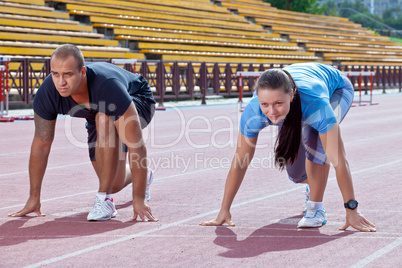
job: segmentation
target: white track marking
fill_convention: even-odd
[[[402,237],[400,237],[395,240],[384,247],[376,251],[367,257],[363,259],[351,266],[349,267],[354,268],[360,268],[364,267],[369,264],[378,259],[385,254],[389,252],[402,245]],[[399,249],[398,253],[400,251]]]

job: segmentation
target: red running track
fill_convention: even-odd
[[[328,222],[323,228],[298,230],[295,225],[302,216],[303,187],[290,182],[285,174],[272,167],[272,143],[276,128],[265,129],[260,136],[258,149],[231,211],[236,227],[202,227],[198,225],[201,221],[213,219],[218,212],[230,161],[234,153],[240,115],[236,105],[221,105],[173,109],[157,112],[153,123],[144,133],[147,141],[150,165],[155,171],[155,182],[151,188],[151,204],[154,215],[161,220],[155,223],[131,222],[130,188],[125,189],[114,196],[119,213],[116,218],[105,222],[87,222],[86,217],[91,208],[98,183],[85,149],[86,132],[81,119],[59,118],[57,125],[57,131],[42,189],[42,211],[47,217],[9,218],[7,214],[21,209],[27,199],[29,190],[27,169],[30,146],[34,129],[32,121],[18,121],[0,124],[1,187],[0,224],[0,267],[131,267],[135,266],[161,267],[393,267],[400,267],[402,244],[401,224],[402,212],[400,208],[402,183],[399,169],[402,163],[402,117],[401,112],[402,94],[375,96],[379,106],[352,107],[341,128],[354,181],[356,196],[360,203],[360,211],[377,226],[377,233],[361,233],[353,230],[339,231],[344,222],[345,213],[333,170],[331,171],[324,202],[328,215]]]

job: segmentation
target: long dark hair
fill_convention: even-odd
[[[290,109],[288,114],[284,120],[276,141],[275,148],[275,165],[279,167],[280,171],[284,169],[286,165],[292,165],[296,159],[301,140],[302,131],[301,126],[302,115],[301,110],[301,104],[299,91],[292,77],[286,70],[280,69],[269,69],[261,75],[256,85],[257,95],[259,90],[283,90],[286,94],[290,94],[293,90],[293,99],[290,104]]]

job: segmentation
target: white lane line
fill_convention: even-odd
[[[299,238],[308,239],[322,239],[333,240],[341,238],[343,239],[356,240],[356,239],[365,240],[370,239],[371,242],[373,239],[377,240],[390,239],[390,237],[353,237],[344,236],[346,237],[340,237],[334,236],[340,232],[329,235],[314,236],[310,235],[299,235],[299,233],[296,235],[239,235],[235,234],[231,235],[213,235],[209,234],[209,235],[180,234],[174,235],[154,234],[150,234],[146,235],[147,238],[151,237],[156,238],[205,238],[228,237],[237,237],[240,241],[240,239],[251,238],[286,238],[301,239]],[[34,239],[48,239],[50,236],[42,235],[36,235],[34,236],[0,236],[4,238],[25,239],[29,240]],[[120,237],[122,238],[127,236],[122,234],[123,235],[91,235],[91,238],[113,238]],[[80,238],[83,236],[77,235],[51,235],[52,239],[59,238]],[[286,228],[278,229],[280,228],[270,229],[270,230],[285,231],[290,231]],[[192,225],[190,226],[194,228],[199,226]],[[297,229],[294,229],[295,234],[296,233]],[[256,229],[259,227],[255,227],[252,229]]]
[[[91,191],[82,192],[78,193],[69,195],[62,196],[46,199],[41,200],[41,203],[52,201],[60,199],[68,198],[86,194],[91,193],[96,193],[95,189]],[[215,168],[208,168],[210,169],[196,170],[194,171],[181,174],[173,175],[165,177],[155,180],[155,182],[157,182],[172,178],[173,177],[177,177],[186,175],[186,176],[198,173],[207,171],[208,170],[217,169]],[[1,207],[0,210],[2,210],[14,208],[18,207],[22,207],[26,204],[17,204],[19,205],[14,205],[6,207]],[[179,180],[183,180],[188,178],[183,178],[185,179],[177,179]]]
[[[47,199],[41,200],[41,203],[52,201],[60,199],[62,199],[66,198],[75,197],[80,195],[92,193],[96,193],[97,192],[96,190],[92,190],[92,191],[83,192],[69,195],[61,196]],[[18,207],[22,207],[26,204],[20,204],[16,205],[5,207],[0,208],[0,210],[10,209],[13,208]]]
[[[74,166],[89,164],[91,164],[91,163],[88,158],[88,161],[82,163],[77,163],[66,165],[52,167],[48,167],[47,170],[52,170],[57,169]],[[155,152],[148,154],[148,156],[156,155],[165,153],[170,152],[174,152],[188,150],[191,148],[181,148],[179,149],[171,150],[167,150],[163,151]],[[3,177],[7,176],[16,175],[27,174],[28,172],[28,168],[24,168],[26,169],[24,171],[14,172],[10,173],[0,174],[0,178]]]
[[[67,167],[71,167],[90,164],[92,163],[89,160],[88,162],[80,163],[69,164],[61,166],[49,167],[45,170],[53,170]],[[23,171],[10,173],[0,174],[0,177],[8,176],[13,175],[18,175],[28,173],[28,168],[25,168],[27,169]]]
[[[220,168],[213,167],[211,168],[207,168],[193,171],[184,173],[176,174],[164,177],[159,179],[155,179],[156,183],[157,182],[163,181],[168,179],[177,177],[181,176],[185,176],[189,175],[203,172],[213,170],[217,170]],[[182,179],[177,179],[179,180],[175,180],[173,181],[184,180]],[[187,179],[186,177],[185,179]]]
[[[360,268],[364,267],[369,264],[378,259],[385,254],[391,251],[401,245],[402,245],[402,237],[399,237],[399,238],[390,243],[384,247],[378,250],[372,254],[365,258],[359,261],[350,267],[351,268]]]
[[[15,155],[21,155],[19,154],[25,155],[29,155],[30,153],[31,152],[27,150],[27,151],[10,152],[4,153],[0,153],[0,157],[7,157]],[[65,146],[63,147],[52,147],[51,151],[60,150],[70,149],[73,147],[71,146]],[[7,142],[9,142],[8,140]]]
[[[362,138],[360,137],[353,140],[352,139],[348,139],[347,142],[344,142],[346,149],[346,151],[349,146],[355,145],[359,143],[363,143],[372,141],[373,140],[378,140],[380,136],[380,138],[385,140],[391,138],[395,138],[399,139],[402,135],[402,132],[398,132],[390,134],[387,135],[380,133],[373,134],[373,137],[366,138]],[[388,140],[387,142],[389,142]]]
[[[392,241],[390,244],[395,242],[398,239],[402,239],[399,233],[371,233],[371,236],[367,236],[367,232],[361,235],[352,235],[341,237],[334,237],[342,233],[335,231],[326,230],[325,234],[322,234],[318,236],[310,234],[316,230],[311,230],[305,229],[302,234],[295,228],[289,231],[289,227],[270,227],[266,226],[262,228],[259,226],[236,226],[237,230],[255,230],[259,229],[291,232],[297,233],[297,236],[293,235],[289,235],[285,236],[281,235],[257,235],[253,234],[251,235],[239,234],[217,235],[216,234],[212,235],[176,234],[149,234],[145,237],[198,237],[202,238],[209,237],[240,237],[282,237],[305,238],[310,238],[337,239],[339,238],[353,240],[385,240]],[[17,235],[1,234],[0,238],[8,238],[19,239],[24,238],[28,240],[43,239],[48,239],[49,235]],[[126,237],[126,234],[102,234],[100,233],[91,235],[91,238],[115,238]],[[84,236],[76,234],[74,235],[52,235],[51,238],[81,238]],[[181,228],[198,228],[198,224],[185,224],[175,225]],[[60,222],[67,224],[75,224],[76,221],[61,220]],[[268,223],[285,226],[290,224],[269,221]],[[121,225],[123,222],[116,222],[111,225]],[[299,217],[296,222],[293,226],[301,219]],[[223,226],[220,228],[227,228],[227,226]],[[383,251],[385,247],[380,250]],[[126,222],[122,224],[128,224]],[[385,246],[389,248],[389,245]]]
[[[354,175],[362,173],[369,171],[376,170],[385,167],[389,166],[402,162],[402,159],[399,159],[394,161],[382,164],[372,167],[361,169],[357,171],[351,172],[353,176]]]
[[[191,217],[168,224],[153,228],[149,230],[110,241],[80,250],[46,260],[26,266],[24,267],[29,268],[39,267],[43,265],[49,264],[80,255],[86,253],[99,249],[120,243],[133,239],[133,238],[142,237],[149,234],[186,223],[197,219],[204,218],[209,215],[218,213],[220,209],[216,209],[196,216]],[[237,204],[231,207],[237,207],[260,201],[266,199],[289,193],[300,189],[300,185],[299,187],[293,186],[292,189],[287,190],[262,197],[250,200]]]

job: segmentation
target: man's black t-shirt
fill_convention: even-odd
[[[35,96],[33,104],[34,112],[44,119],[51,120],[56,119],[58,114],[62,114],[77,117],[86,118],[89,123],[94,123],[96,114],[102,112],[116,120],[122,116],[129,106],[133,99],[142,99],[151,104],[155,103],[152,92],[148,83],[144,77],[130,72],[112,64],[106,63],[93,63],[86,66],[86,73],[88,85],[90,110],[78,104],[70,97],[62,97],[58,92],[52,80],[51,74],[46,78],[39,88]]]

